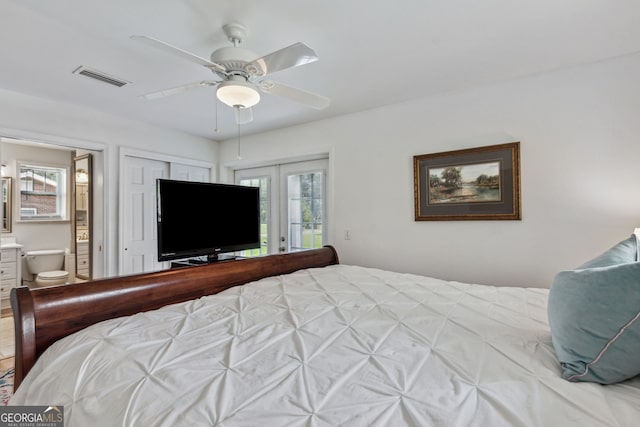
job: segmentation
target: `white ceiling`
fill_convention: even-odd
[[[132,34],[151,36],[206,58],[217,48],[230,45],[222,31],[222,25],[234,21],[247,26],[251,34],[242,46],[261,56],[301,40],[314,49],[320,58],[317,62],[272,74],[270,79],[329,97],[332,104],[321,112],[272,95],[263,95],[259,104],[253,108],[254,121],[241,129],[245,135],[368,109],[453,90],[459,90],[640,51],[640,2],[634,0],[399,0],[395,2],[375,0],[225,0],[0,0],[0,88],[83,106],[219,140],[235,137],[237,129],[231,107],[218,104],[219,132],[215,132],[215,88],[207,87],[152,101],[141,99],[139,95],[183,84],[214,78],[211,72],[201,66],[129,39]],[[120,89],[71,73],[81,64],[132,82]]]

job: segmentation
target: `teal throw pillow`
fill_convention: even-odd
[[[639,243],[636,234],[632,236],[575,270],[562,271],[556,275],[549,294],[548,313],[553,345],[562,368],[562,376],[569,381],[587,381],[609,384],[626,380],[640,374],[640,274]]]
[[[639,242],[637,236],[634,234],[627,239],[617,244],[599,256],[578,267],[580,269],[611,266],[626,263],[639,261],[638,256],[638,246]]]

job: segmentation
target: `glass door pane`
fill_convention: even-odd
[[[281,213],[280,218],[280,229],[281,251],[287,251],[292,252],[322,247],[327,241],[326,200],[328,159],[315,160],[285,164],[280,166],[281,199],[280,204]]]
[[[240,252],[239,256],[252,257],[278,252],[278,214],[277,210],[278,190],[277,181],[278,183],[277,166],[262,167],[236,170],[234,173],[234,180],[237,185],[246,185],[260,187],[260,212],[261,234],[261,248],[250,250]]]
[[[244,251],[238,255],[245,256],[255,256],[316,248],[321,247],[327,242],[326,198],[328,159],[321,159],[268,166],[234,170],[234,179],[236,184],[260,187],[261,230],[262,244],[260,249]]]
[[[296,174],[287,176],[288,196],[288,222],[287,227],[289,239],[289,251],[297,251],[323,247],[323,213],[324,209],[323,196],[324,183],[322,171],[308,173]]]
[[[249,257],[262,255],[266,255],[268,251],[269,219],[269,181],[268,177],[259,177],[255,178],[241,178],[237,181],[239,185],[257,187],[260,189],[259,195],[260,203],[260,232],[261,244],[260,248],[245,250],[240,252],[239,255],[243,257]]]

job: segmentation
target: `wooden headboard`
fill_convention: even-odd
[[[14,389],[18,387],[37,359],[51,344],[64,337],[93,324],[110,319],[159,308],[166,305],[194,299],[207,295],[215,294],[229,288],[266,277],[290,273],[305,268],[322,267],[339,263],[337,252],[332,246],[326,246],[322,248],[293,253],[222,262],[193,267],[96,280],[83,283],[37,289],[25,287],[14,288],[11,292],[11,302],[15,324],[15,368]]]

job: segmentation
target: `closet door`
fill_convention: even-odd
[[[209,182],[211,181],[210,177],[211,169],[197,166],[188,165],[177,163],[170,163],[170,179],[174,180],[178,180],[196,182]]]
[[[123,248],[121,255],[121,274],[133,274],[160,270],[165,268],[165,263],[157,262],[156,198],[156,179],[169,177],[169,162],[160,161],[130,156],[125,156],[123,167],[123,204],[122,208]]]
[[[122,239],[120,267],[120,274],[132,274],[169,269],[170,262],[158,262],[157,257],[157,215],[156,180],[162,178],[200,182],[210,182],[212,168],[140,157],[132,155],[123,155],[122,190]]]

